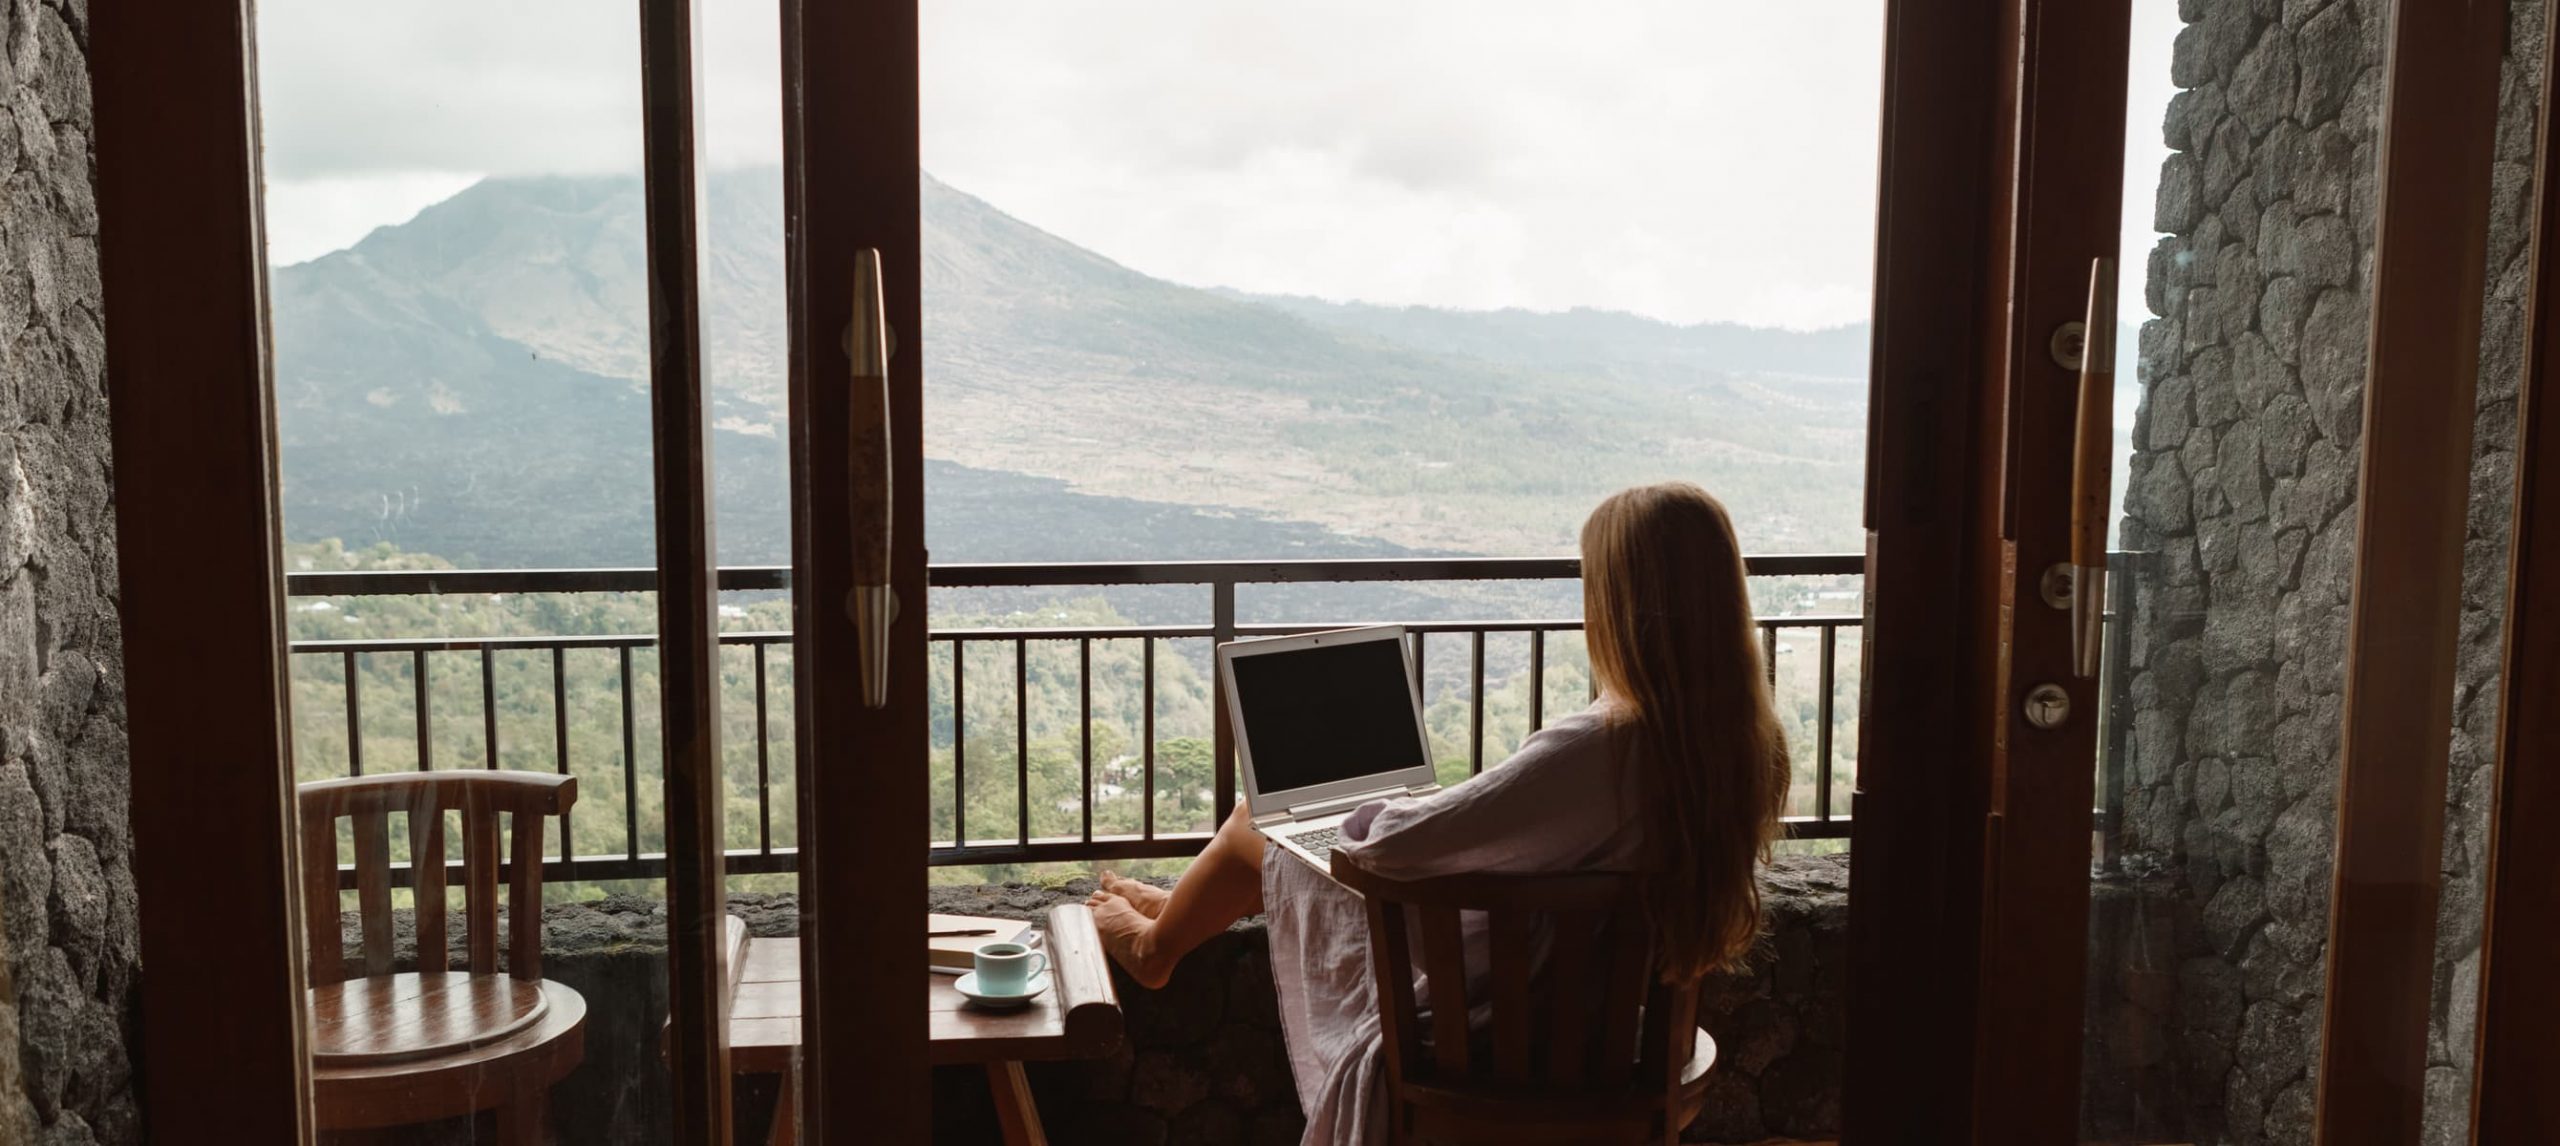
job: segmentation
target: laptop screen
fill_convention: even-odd
[[[1257,787],[1264,792],[1286,791],[1426,765],[1401,640],[1373,639],[1237,657],[1231,662],[1237,701]]]

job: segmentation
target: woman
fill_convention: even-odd
[[[1769,700],[1738,544],[1722,504],[1692,484],[1674,483],[1627,489],[1603,501],[1581,530],[1585,631],[1598,700],[1536,733],[1504,764],[1435,794],[1366,803],[1343,826],[1344,846],[1383,876],[1408,879],[1463,872],[1642,871],[1664,980],[1680,983],[1742,962],[1758,938],[1761,906],[1755,870],[1777,832],[1791,767]],[[1369,992],[1365,923],[1357,896],[1293,857],[1267,861],[1265,844],[1241,805],[1171,892],[1106,873],[1090,903],[1107,949],[1142,985],[1162,986],[1182,956],[1245,915],[1265,914],[1283,1021],[1311,1144],[1381,1141],[1376,1008]],[[1484,975],[1481,931],[1469,930],[1469,976]]]

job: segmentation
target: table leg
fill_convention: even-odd
[[[773,1113],[773,1120],[768,1139],[768,1146],[796,1146],[798,1126],[796,1091],[798,1070],[796,1066],[782,1071]]]
[[[1046,1138],[1022,1065],[1018,1060],[986,1063],[988,1079],[1006,1146],[1046,1146]]]
[[[550,1143],[548,1096],[548,1087],[525,1087],[511,1102],[496,1108],[498,1146],[546,1146]]]

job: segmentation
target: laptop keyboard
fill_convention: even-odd
[[[1334,828],[1325,828],[1291,834],[1288,838],[1319,861],[1329,861],[1330,852],[1342,843],[1338,830]]]

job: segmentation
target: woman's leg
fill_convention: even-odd
[[[1120,894],[1105,889],[1087,900],[1106,949],[1143,987],[1162,987],[1182,957],[1238,920],[1264,910],[1261,895],[1265,840],[1254,828],[1241,802],[1175,886],[1153,919]]]

